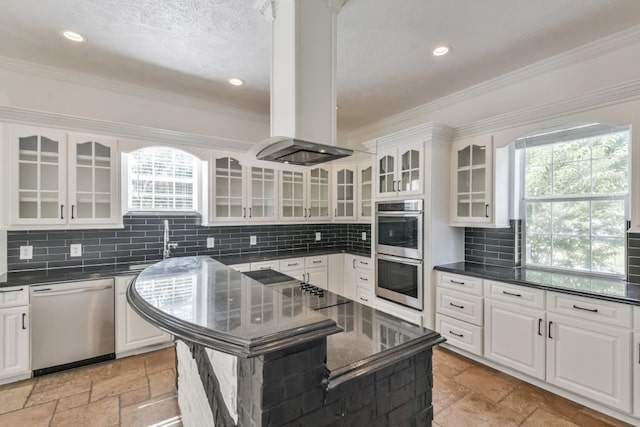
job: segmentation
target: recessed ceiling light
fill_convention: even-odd
[[[435,48],[432,53],[435,56],[441,56],[445,55],[451,51],[451,47],[449,46],[443,45]]]
[[[231,78],[227,81],[232,85],[237,86],[241,86],[245,84],[244,80],[237,78]]]
[[[67,30],[65,30],[61,32],[62,36],[71,41],[78,42],[83,42],[86,40],[85,37],[78,33],[73,31]]]

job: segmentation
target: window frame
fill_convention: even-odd
[[[176,147],[165,145],[152,145],[135,149],[128,152],[122,152],[121,158],[122,170],[122,181],[121,186],[122,190],[123,214],[132,216],[141,215],[152,215],[177,216],[197,214],[202,215],[203,200],[202,195],[204,181],[202,175],[204,170],[203,161],[198,157],[189,152]],[[193,209],[186,209],[142,208],[140,209],[132,208],[131,204],[133,191],[130,171],[131,163],[131,159],[134,152],[150,148],[161,148],[175,150],[190,156],[194,159],[193,168],[193,178],[192,183],[193,187]]]
[[[549,145],[589,138],[625,131],[629,134],[628,141],[627,170],[627,193],[621,193],[585,196],[581,195],[558,196],[554,195],[526,198],[526,151],[529,147],[516,145],[516,151],[519,159],[517,171],[519,175],[519,207],[522,219],[520,248],[521,254],[521,265],[527,268],[544,271],[567,274],[572,274],[594,278],[615,279],[626,279],[628,264],[628,249],[626,234],[623,245],[625,266],[623,272],[619,274],[554,266],[527,263],[527,227],[526,220],[528,203],[562,202],[601,201],[620,200],[624,201],[625,234],[629,227],[631,202],[632,174],[632,130],[630,125],[620,126],[614,126],[598,125],[597,130],[603,127],[608,128],[607,132],[597,131],[590,135],[579,132],[584,126],[577,126],[578,131],[574,135],[571,131],[575,128],[567,127],[540,134],[545,138],[556,133],[560,135],[557,141],[538,144],[540,146]],[[590,265],[592,265],[593,255],[593,243],[590,238]],[[590,231],[593,216],[589,215]],[[515,139],[517,143],[520,139],[528,139],[527,137]]]

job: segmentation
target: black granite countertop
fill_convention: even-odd
[[[601,278],[593,278],[575,274],[556,273],[521,267],[517,268],[508,268],[468,262],[458,262],[434,267],[435,270],[453,273],[519,285],[611,301],[636,305],[640,305],[640,285],[630,283],[620,280]]]
[[[70,268],[16,272],[0,274],[0,288],[7,287],[85,280],[102,279],[122,275],[134,275],[152,263],[144,263],[142,264],[114,264],[77,268]],[[226,265],[300,257],[346,253],[368,257],[372,255],[368,252],[362,252],[336,248],[307,251],[286,251],[254,253],[218,257],[214,258]]]
[[[252,253],[236,255],[232,255],[216,257],[215,259],[226,265],[230,265],[254,262],[267,261],[281,259],[326,255],[343,253],[366,257],[371,257],[371,253],[368,251],[360,251],[352,249],[338,248],[325,248],[306,251],[286,251],[268,252]]]

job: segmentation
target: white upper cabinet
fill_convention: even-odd
[[[303,170],[280,170],[281,177],[280,218],[285,219],[305,219],[308,215],[308,210],[306,202],[306,192],[307,172]]]
[[[118,185],[118,174],[117,141],[110,138],[70,134],[69,139],[69,183],[70,223],[85,224],[103,224],[107,222],[118,223],[118,208],[117,203],[119,190]]]
[[[339,220],[353,220],[357,219],[357,207],[356,188],[357,168],[355,165],[337,164],[334,167],[334,184],[335,188],[334,199],[334,219]]]
[[[452,160],[451,164],[452,176],[451,225],[458,226],[499,227],[508,227],[508,185],[509,161],[507,147],[496,152],[491,134],[469,140],[458,141],[452,145]]]
[[[390,197],[402,197],[423,194],[424,168],[424,142],[419,143],[403,144],[396,148],[392,148],[379,150],[377,157],[377,166],[376,195],[383,198]]]
[[[331,172],[329,168],[324,166],[311,167],[308,173],[308,197],[307,210],[306,214],[309,219],[314,220],[327,220],[331,218],[330,199],[330,180]]]
[[[118,225],[122,221],[120,213],[118,179],[119,166],[117,141],[111,138],[70,133],[51,129],[23,126],[7,126],[5,136],[9,144],[10,160],[8,171],[11,177],[9,225],[16,228],[28,226],[39,227],[56,225],[68,227],[76,225]]]
[[[363,221],[371,220],[373,209],[373,166],[369,163],[358,165],[358,181],[359,185],[358,198],[358,210],[357,214],[358,220]]]
[[[211,160],[211,168],[210,172],[212,193],[211,197],[210,216],[210,222],[268,221],[277,219],[277,202],[278,198],[277,169],[253,165],[242,166],[239,154],[214,153]]]

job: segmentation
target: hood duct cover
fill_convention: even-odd
[[[257,154],[257,159],[298,165],[309,166],[349,156],[353,154],[352,150],[334,146],[310,142],[287,137],[273,137],[263,142],[268,145]]]

